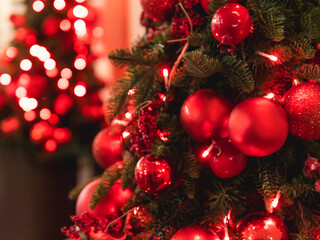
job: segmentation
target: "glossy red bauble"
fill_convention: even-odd
[[[93,155],[96,161],[101,167],[106,168],[117,162],[122,160],[122,127],[118,125],[112,125],[100,131],[95,137],[92,144],[92,149]]]
[[[121,214],[121,209],[123,205],[132,195],[132,191],[129,189],[122,190],[121,186],[121,182],[119,180],[113,185],[109,191],[97,206],[92,210],[90,207],[90,201],[93,193],[96,189],[101,179],[96,179],[85,186],[85,187],[81,192],[77,200],[76,205],[76,215],[80,215],[86,212],[97,218],[104,218],[109,216],[113,214]]]
[[[175,5],[180,1],[178,0],[140,0],[143,10],[147,15],[147,16],[155,21],[163,21],[170,20],[170,18],[174,15],[175,9]]]
[[[211,168],[215,175],[216,175],[221,178],[230,178],[235,176],[242,172],[246,165],[248,158],[248,157],[235,148],[230,141],[222,141],[217,144],[217,145],[220,150],[220,154],[216,154],[216,149],[213,149],[211,154],[207,157],[209,157],[209,161]]]
[[[208,13],[210,12],[209,9],[209,5],[211,1],[212,0],[200,0],[202,6],[204,10]],[[237,3],[240,1],[238,0],[226,0],[226,2],[231,3]]]
[[[253,97],[255,98],[250,98],[236,105],[230,115],[228,126],[229,130],[229,136],[233,145],[243,153],[249,156],[264,156],[269,155],[279,150],[286,140],[288,133],[288,121],[285,113],[282,108],[271,100],[260,97]]]
[[[171,239],[172,240],[220,240],[219,236],[212,230],[208,228],[201,226],[188,226],[186,227],[181,229],[177,232],[174,235]]]
[[[284,95],[283,106],[288,118],[289,124],[289,132],[294,136],[300,139],[307,140],[316,140],[320,139],[320,83],[310,83],[303,83],[293,87]]]
[[[150,154],[141,158],[138,162],[135,168],[135,177],[137,185],[146,192],[153,194],[156,194],[171,185],[172,180],[171,167],[165,159],[158,158],[151,154]]]
[[[222,44],[231,46],[233,48],[247,37],[250,31],[252,24],[248,10],[243,6],[236,3],[230,3],[226,5],[219,8],[215,13],[212,19],[211,24],[211,31],[214,37]]]
[[[229,116],[233,107],[233,106],[229,99],[223,95],[212,89],[202,89],[190,95],[185,101],[182,106],[180,113],[180,119],[183,127],[189,136],[194,140],[198,142],[206,143],[213,139],[225,138],[228,136],[228,132],[227,127]]]
[[[279,218],[274,215],[262,212],[255,212],[257,213],[252,213],[243,218],[241,222],[237,225],[237,232],[241,235],[241,239],[246,240],[274,240],[285,240],[289,239],[287,227],[285,225]]]

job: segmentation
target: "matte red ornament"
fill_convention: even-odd
[[[247,9],[241,5],[236,3],[230,3],[226,5],[219,8],[215,13],[212,19],[211,24],[211,30],[213,35],[220,43],[224,45],[229,45],[233,49],[238,44],[244,40],[248,35],[250,31],[252,24],[249,13]]]
[[[109,127],[105,128],[98,133],[95,137],[92,144],[92,149],[93,155],[96,161],[102,168],[106,168],[117,162],[122,160],[122,127],[118,125],[110,125]]]
[[[173,17],[175,10],[175,5],[180,1],[178,0],[140,0],[143,10],[147,15],[150,18],[155,21],[163,21],[170,20],[171,17]]]
[[[246,240],[285,240],[289,239],[287,227],[285,225],[277,216],[268,213],[260,212],[255,212],[257,213],[252,213],[243,218],[241,222],[237,225],[237,232],[241,235],[241,239]]]
[[[171,185],[172,179],[171,173],[172,171],[170,166],[165,159],[158,158],[151,154],[150,154],[141,158],[138,162],[135,168],[135,177],[137,185],[146,192],[156,195],[159,192]]]
[[[253,97],[255,98],[250,98],[237,104],[230,115],[228,126],[229,132],[229,136],[233,145],[246,155],[251,156],[267,156],[279,150],[286,140],[288,133],[288,121],[285,113],[282,108],[271,100],[261,97]]]
[[[181,229],[177,232],[174,235],[171,239],[172,240],[220,240],[219,236],[212,230],[208,228],[201,226],[188,226],[186,227]]]
[[[113,185],[109,191],[96,207],[93,210],[89,207],[92,194],[96,189],[101,180],[100,178],[91,182],[81,191],[76,203],[76,215],[80,215],[86,212],[97,218],[104,218],[109,216],[113,214],[121,215],[121,209],[124,203],[132,196],[132,192],[130,189],[126,189],[122,190],[120,179]]]
[[[230,178],[235,176],[242,172],[246,165],[248,158],[248,157],[235,148],[230,141],[222,141],[217,144],[217,147],[221,150],[217,153],[217,149],[213,149],[211,154],[208,156],[210,165],[212,170],[214,174],[221,178]]]
[[[206,143],[213,139],[225,138],[228,137],[228,132],[227,127],[229,116],[232,110],[233,105],[229,99],[220,93],[212,89],[201,89],[188,97],[183,104],[180,113],[180,119],[183,127],[189,136],[194,140],[198,142]]]
[[[316,140],[320,139],[320,84],[308,82],[309,83],[303,83],[293,87],[284,95],[283,102],[283,107],[287,115],[289,122],[289,132],[294,136],[300,139],[307,140]]]
[[[200,0],[202,6],[204,10],[208,13],[210,12],[209,7],[209,3],[210,5],[211,0]],[[226,2],[231,3],[237,3],[240,1],[238,0],[226,0]]]

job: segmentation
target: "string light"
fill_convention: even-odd
[[[10,75],[6,73],[3,73],[0,77],[0,83],[3,85],[8,85],[10,84],[12,79]]]
[[[129,120],[133,119],[132,118],[132,114],[130,112],[126,112],[125,115],[125,117]]]
[[[161,93],[158,94],[158,95],[160,99],[164,102],[166,101],[166,95]]]
[[[281,197],[281,190],[279,190],[276,194],[275,198],[273,200],[270,205],[269,209],[268,210],[269,213],[272,213],[277,206],[278,206],[280,197]]]
[[[126,139],[131,135],[129,131],[128,132],[127,130],[123,132],[122,135],[123,139]]]
[[[57,144],[55,140],[51,139],[50,139],[46,141],[45,144],[45,149],[49,152],[54,152],[57,148]]]
[[[55,60],[51,59],[46,59],[48,60],[45,60],[44,64],[44,68],[47,70],[52,70],[56,68],[56,64]]]
[[[76,33],[76,34],[78,37],[82,37],[86,35],[87,31],[86,28],[86,24],[83,20],[79,19],[74,22],[74,26]]]
[[[35,120],[36,118],[36,112],[32,110],[30,111],[26,111],[24,114],[24,116],[25,120],[30,122]]]
[[[20,63],[20,68],[25,71],[29,71],[32,67],[32,62],[28,59],[23,59]]]
[[[9,58],[14,59],[18,54],[18,49],[15,47],[10,47],[8,48],[7,48],[6,52],[6,56]]]
[[[66,4],[64,0],[55,0],[53,4],[54,8],[59,11],[64,9],[66,6]]]
[[[218,151],[217,155],[219,156],[221,154],[221,150],[217,145],[217,143],[213,140],[211,145],[204,151],[203,152],[201,155],[203,158],[206,158],[210,153],[213,148],[216,148]]]
[[[86,60],[82,58],[77,58],[74,63],[74,67],[78,70],[84,70],[86,67]]]
[[[78,5],[73,8],[73,13],[75,17],[80,18],[86,18],[88,15],[88,9],[85,7],[81,5]]]
[[[37,108],[38,104],[38,102],[35,98],[31,98],[23,97],[19,100],[19,106],[26,112],[28,112]]]
[[[62,21],[61,19],[60,26],[59,24],[61,30],[67,32],[65,31],[69,31],[71,28],[71,22],[67,19],[63,19]]]
[[[15,92],[16,97],[20,99],[26,97],[27,93],[27,90],[23,87],[18,87]]]
[[[67,68],[63,68],[61,71],[61,74],[60,74],[62,78],[69,79],[73,76],[71,75],[73,74],[71,69]]]
[[[60,78],[57,83],[58,88],[62,90],[66,90],[69,86],[69,81],[65,78]]]
[[[44,108],[40,110],[39,115],[42,120],[48,120],[51,116],[51,112],[48,108]]]
[[[164,68],[162,71],[164,78],[165,85],[167,90],[168,90],[168,79],[169,73],[168,69]]]
[[[264,96],[264,98],[271,99],[273,99],[275,97],[274,93],[268,93],[268,94]]]
[[[104,30],[103,28],[98,26],[99,27],[95,27],[92,31],[93,36],[96,38],[102,38],[104,34]]]
[[[38,0],[37,0],[33,3],[32,7],[35,12],[40,12],[44,9],[45,5],[42,1]]]
[[[231,215],[231,210],[229,210],[228,213],[224,218],[224,227],[225,233],[224,240],[228,240],[230,239],[229,236],[228,228],[229,222]]]
[[[135,93],[135,89],[130,89],[127,94],[130,96],[134,95]]]
[[[276,56],[265,53],[257,50],[256,53],[257,54],[264,57],[268,58],[270,60],[275,62],[279,60],[278,59]]]
[[[83,83],[79,83],[81,84],[77,84],[74,89],[74,94],[79,97],[82,97],[86,95],[86,90],[87,92],[85,85],[84,87]]]

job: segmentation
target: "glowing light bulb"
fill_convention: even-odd
[[[165,86],[168,92],[169,86],[169,80],[168,79],[169,73],[168,69],[165,68],[165,70],[164,68],[162,72],[164,77]]]
[[[270,205],[269,209],[268,210],[269,213],[272,213],[274,209],[278,206],[280,197],[281,197],[281,190],[279,190],[276,194],[275,198],[273,200]]]
[[[25,71],[29,71],[32,67],[32,62],[28,59],[23,59],[20,63],[20,68]]]
[[[256,53],[257,54],[264,57],[268,58],[270,60],[275,62],[279,60],[278,59],[276,56],[265,53],[257,50]]]
[[[126,139],[131,135],[129,131],[124,131],[122,134],[123,139]]]
[[[33,3],[32,7],[35,12],[40,12],[44,9],[45,5],[42,1],[38,0],[37,0]]]
[[[61,70],[61,77],[66,79],[70,79],[71,78],[73,73],[72,74],[72,70],[68,68],[65,68]]]
[[[54,152],[57,148],[57,144],[55,140],[51,139],[47,140],[45,143],[45,147],[46,151],[50,152]]]
[[[44,64],[44,68],[47,70],[51,70],[55,69],[56,65],[56,64],[55,60],[51,59],[46,59],[48,60],[45,60]]]
[[[88,9],[85,7],[81,5],[78,5],[74,7],[73,12],[74,16],[76,16],[78,18],[86,18],[88,15]]]
[[[131,118],[132,120],[132,114],[129,112],[128,111],[125,115],[126,118],[130,120]]]
[[[74,90],[74,94],[79,97],[82,97],[86,95],[86,91],[87,91],[85,86],[81,84],[77,84],[79,85],[75,86]]]
[[[3,73],[0,77],[0,83],[3,85],[8,85],[10,84],[12,79],[10,75],[6,73]]]
[[[69,86],[69,81],[65,78],[60,78],[57,83],[58,88],[62,90],[66,90]]]
[[[82,58],[77,58],[74,63],[74,67],[78,70],[84,70],[86,67],[86,60]]]
[[[164,77],[168,77],[169,76],[169,72],[168,69],[163,69],[163,75]]]
[[[264,96],[264,98],[271,99],[273,99],[275,97],[274,93],[268,93],[268,94]]]
[[[26,112],[28,112],[37,108],[38,105],[38,101],[34,98],[30,98],[24,97],[19,100],[19,106]]]
[[[39,114],[40,118],[44,120],[48,120],[51,116],[51,112],[48,108],[44,108],[40,110]]]
[[[61,19],[60,25],[60,29],[63,31],[69,31],[71,28],[71,22],[67,19],[63,19],[62,21]]]
[[[64,0],[55,0],[53,4],[54,8],[59,11],[64,9],[66,6],[66,4]]]

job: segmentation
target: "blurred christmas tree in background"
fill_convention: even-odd
[[[285,0],[281,1],[265,0],[226,1],[218,0],[140,0],[143,10],[141,22],[146,28],[146,34],[130,49],[119,49],[109,55],[117,67],[126,67],[126,74],[115,85],[112,96],[105,110],[105,119],[110,125],[99,133],[93,142],[93,153],[98,163],[106,169],[102,176],[87,185],[78,196],[75,216],[70,217],[75,225],[61,229],[66,236],[75,239],[171,239],[175,240],[234,239],[278,240],[293,239],[320,239],[320,141],[320,67],[319,63],[320,39],[320,1]]]
[[[86,155],[91,155],[91,143],[95,134],[99,131],[103,117],[101,100],[98,95],[98,91],[103,85],[93,75],[92,65],[97,57],[92,53],[90,46],[93,36],[95,14],[85,1],[80,0],[74,1],[54,0],[40,1],[26,1],[27,6],[25,14],[12,14],[10,19],[14,27],[14,36],[9,46],[2,50],[0,64],[0,142],[6,148],[13,149],[17,147],[26,149],[30,156],[34,156],[36,160],[44,161],[52,159],[77,158]]]

